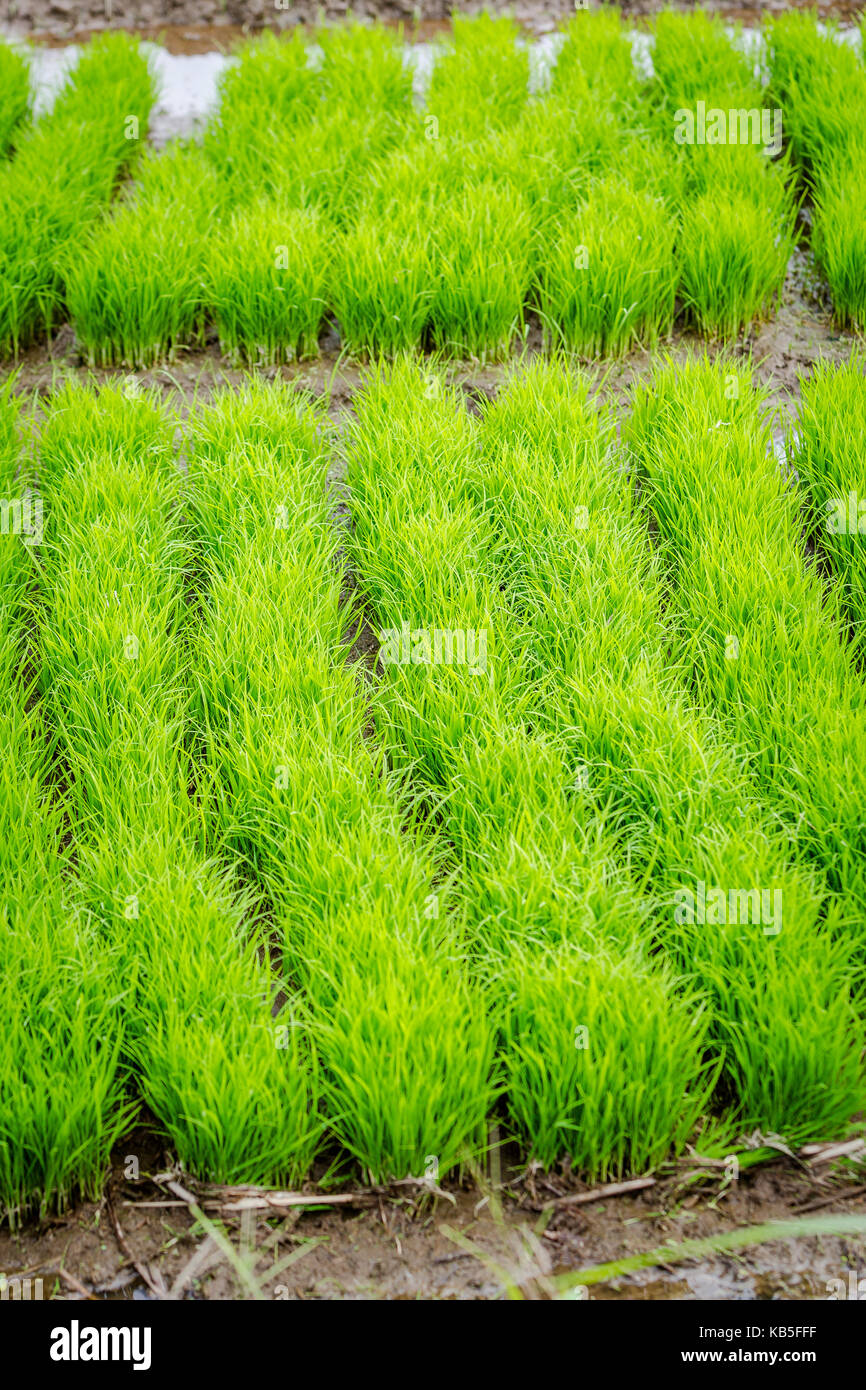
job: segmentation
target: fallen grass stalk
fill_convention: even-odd
[[[866,1217],[852,1213],[847,1215],[803,1218],[765,1223],[711,1236],[663,1245],[652,1250],[563,1275],[557,1276],[557,1286],[563,1292],[578,1287],[605,1283],[641,1269],[680,1263],[749,1248],[779,1240],[803,1239],[814,1236],[855,1236],[866,1233]]]

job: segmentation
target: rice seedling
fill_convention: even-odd
[[[0,737],[4,751],[0,779],[0,993],[4,1021],[0,1041],[0,1214],[15,1226],[28,1211],[44,1216],[63,1207],[74,1194],[97,1198],[105,1176],[110,1149],[129,1120],[131,1107],[123,1098],[123,1070],[119,1060],[122,989],[118,991],[112,954],[101,948],[89,923],[70,900],[62,877],[69,855],[62,849],[63,827],[59,806],[47,798],[52,735],[35,694],[26,623],[31,573],[28,549],[41,544],[41,498],[25,486],[20,470],[16,406],[7,387],[0,393],[0,482],[3,525],[0,537],[0,690]]]
[[[30,77],[28,60],[23,53],[0,40],[0,158],[8,154],[19,138],[20,132],[30,112]]]
[[[812,245],[816,260],[829,286],[837,320],[843,326],[863,331],[866,327],[866,239],[864,224],[866,201],[862,177],[862,158],[846,154],[828,157],[822,165],[821,180],[815,197]]]
[[[433,289],[433,265],[424,205],[420,200],[414,204],[404,203],[383,221],[370,212],[362,212],[357,223],[344,236],[337,246],[333,276],[332,303],[341,329],[344,346],[354,355],[369,353],[390,355],[419,346],[428,318]]]
[[[329,218],[342,225],[350,225],[364,196],[367,178],[376,163],[408,138],[417,120],[413,110],[411,72],[404,62],[399,34],[359,24],[324,30],[319,37],[323,55],[318,70],[317,104],[313,126],[293,137],[274,181],[274,192],[299,204],[320,207]]]
[[[78,338],[91,365],[144,367],[162,359],[174,360],[179,349],[193,345],[201,335],[204,314],[206,249],[213,206],[214,174],[196,146],[175,145],[171,150],[145,157],[133,195],[100,221],[86,244],[69,250],[63,267],[68,305]]]
[[[647,91],[656,106],[659,137],[675,143],[679,165],[669,190],[679,215],[680,298],[687,317],[702,333],[729,339],[775,306],[795,243],[796,206],[790,186],[790,171],[785,161],[770,163],[770,155],[781,155],[781,113],[768,107],[763,89],[737,39],[730,40],[720,21],[700,12],[688,15],[664,12],[656,18],[653,60],[655,76]]]
[[[623,188],[632,210],[644,195],[651,199],[669,201],[676,163],[669,135],[661,133],[653,118],[653,109],[639,78],[619,15],[603,10],[581,12],[572,19],[553,69],[549,94],[531,102],[517,130],[521,142],[511,161],[524,172],[523,181],[532,205],[539,273],[551,275],[551,260],[568,285],[573,268],[559,243],[571,244],[577,219],[598,208],[616,222]],[[666,246],[677,221],[673,210],[666,220],[662,246]],[[647,234],[640,251],[647,252]]]
[[[569,1153],[594,1173],[613,1172],[681,1143],[705,1104],[711,1081],[701,1057],[705,1034],[700,1011],[687,1011],[670,978],[649,964],[641,944],[646,911],[616,856],[616,836],[592,798],[570,795],[562,749],[527,711],[527,672],[533,663],[524,631],[511,631],[495,566],[496,538],[472,491],[480,444],[474,426],[440,377],[402,359],[369,375],[350,433],[347,468],[355,524],[350,547],[360,579],[383,628],[383,679],[375,704],[377,726],[393,759],[409,769],[419,808],[435,809],[456,852],[463,877],[471,945],[499,1032],[509,1118],[525,1149],[548,1163]],[[611,1007],[591,1015],[595,1047],[619,1058],[629,1048],[619,993],[639,981],[662,1006],[655,1023],[678,1016],[682,1048],[667,1057],[655,1112],[646,1103],[645,1077],[637,1058],[623,1065],[627,1080],[612,1097],[591,1058],[576,1058],[588,1022],[579,1011],[579,1002],[605,992]],[[644,1141],[612,1142],[613,1131],[625,1132],[627,1111]],[[437,660],[436,631],[451,636],[452,649]],[[492,636],[480,670],[478,641],[480,634]],[[411,649],[397,654],[394,643],[404,632]]]
[[[553,1167],[567,1152],[575,1169],[591,1180],[651,1171],[674,1153],[683,1151],[709,1098],[713,1069],[696,1065],[706,1035],[702,1004],[696,996],[676,998],[672,977],[664,970],[649,971],[641,958],[609,957],[604,951],[587,953],[565,948],[538,956],[516,946],[504,969],[503,994],[505,1000],[503,1055],[511,1120],[528,1150],[546,1167]]]
[[[249,202],[270,198],[286,206],[318,206],[332,219],[350,221],[363,193],[367,171],[407,134],[412,116],[411,73],[403,62],[399,37],[381,29],[354,25],[322,31],[318,61],[299,36],[281,40],[269,35],[242,48],[238,63],[222,78],[220,106],[208,128],[203,143],[206,154],[219,176],[219,195],[226,208],[247,210]]]
[[[302,123],[305,114],[314,114],[318,82],[303,35],[298,30],[277,36],[272,32],[266,31],[239,47],[236,62],[225,66],[220,76],[217,126],[211,128],[211,136],[221,129],[226,133],[243,121],[279,125],[285,122]]]
[[[134,1067],[140,1094],[165,1128],[184,1167],[218,1181],[289,1183],[302,1180],[320,1140],[316,1073],[307,1037],[295,1025],[303,1016],[293,996],[280,1006],[260,924],[251,918],[252,894],[240,891],[232,866],[209,861],[201,842],[199,809],[189,796],[200,776],[188,740],[188,612],[184,579],[189,557],[178,506],[180,479],[172,454],[173,419],[150,396],[68,387],[53,398],[39,441],[40,480],[49,506],[44,564],[40,683],[66,776],[65,804],[74,841],[73,897],[119,960],[110,980],[125,1002],[124,1053]]]
[[[58,96],[51,113],[31,127],[17,146],[15,159],[0,167],[0,355],[15,354],[41,333],[50,332],[63,297],[63,272],[69,251],[109,201],[116,182],[135,157],[146,135],[149,113],[155,97],[155,80],[137,45],[126,36],[115,32],[90,43]]]
[[[866,1219],[855,1211],[840,1214],[812,1215],[784,1220],[777,1220],[702,1237],[677,1241],[640,1253],[559,1276],[556,1283],[566,1297],[568,1290],[613,1280],[641,1269],[663,1267],[708,1256],[712,1257],[775,1241],[789,1241],[804,1237],[841,1235],[862,1236],[866,1229]]]
[[[531,227],[527,205],[518,189],[507,190],[479,179],[437,206],[432,234],[434,265],[438,270],[429,309],[431,338],[435,347],[455,355],[494,359],[506,355],[514,337],[524,331],[524,306],[531,279]]]
[[[777,305],[795,242],[796,211],[782,183],[758,171],[754,187],[747,192],[730,189],[722,199],[717,191],[703,194],[683,209],[679,240],[680,294],[688,315],[703,334],[730,339],[757,318],[767,316]]]
[[[857,976],[850,941],[821,929],[825,895],[808,874],[788,863],[788,849],[719,724],[693,710],[679,662],[670,667],[668,654],[680,635],[664,621],[664,576],[634,509],[633,479],[612,450],[613,422],[589,405],[586,386],[554,362],[514,374],[484,418],[485,455],[474,488],[496,530],[502,580],[534,652],[535,699],[531,718],[559,732],[571,787],[605,807],[608,823],[619,826],[635,875],[641,873],[653,906],[652,931],[674,963],[708,1002],[710,1035],[723,1052],[723,1099],[739,1121],[802,1136],[839,1131],[862,1102],[863,1080],[849,991]],[[724,885],[725,912],[688,911],[702,885]],[[750,894],[757,883],[781,909],[778,923],[763,922]],[[742,914],[739,885],[749,886]]]
[[[326,308],[333,232],[317,208],[287,209],[275,203],[263,202],[235,215],[228,226],[215,234],[208,262],[208,298],[215,312],[222,350],[234,362],[242,361],[268,366],[290,359],[317,356],[319,335]]]
[[[406,128],[388,112],[372,108],[361,122],[355,112],[334,104],[328,107],[304,138],[298,138],[291,150],[287,167],[281,170],[274,187],[279,196],[291,198],[300,205],[320,207],[327,217],[343,228],[352,225],[365,198],[368,177],[377,164],[413,134],[411,127]]]
[[[339,105],[343,111],[382,112],[401,123],[407,118],[412,102],[412,72],[403,55],[404,35],[400,25],[395,29],[358,23],[321,28],[316,38],[323,54],[320,65],[322,102]]]
[[[400,38],[360,26],[323,32],[320,50],[269,36],[241,51],[204,142],[142,159],[134,188],[106,211],[139,143],[123,126],[153,100],[148,66],[125,40],[96,47],[42,122],[0,117],[0,235],[0,348],[16,351],[67,305],[91,363],[145,365],[198,342],[209,310],[231,361],[267,366],[315,354],[325,313],[335,312],[349,353],[377,357],[341,437],[307,397],[256,380],[194,412],[177,469],[174,416],[148,394],[68,388],[51,399],[34,458],[48,513],[44,546],[0,534],[0,682],[9,766],[0,781],[0,973],[9,1026],[0,1053],[0,1206],[11,1219],[99,1188],[109,1149],[144,1100],[191,1171],[218,1180],[297,1184],[327,1141],[372,1181],[435,1181],[481,1154],[496,1106],[523,1153],[549,1167],[564,1159],[591,1179],[644,1171],[681,1152],[710,1106],[721,1135],[757,1126],[795,1143],[841,1135],[864,1103],[864,564],[859,547],[865,364],[815,371],[787,445],[802,474],[796,490],[775,461],[767,399],[740,364],[668,366],[636,393],[623,445],[616,417],[558,354],[511,375],[477,413],[417,348],[484,359],[505,357],[538,307],[551,347],[607,355],[668,334],[677,303],[702,333],[730,338],[775,304],[795,239],[794,160],[814,202],[813,246],[844,322],[862,322],[856,136],[820,107],[841,72],[854,113],[860,110],[861,60],[837,59],[810,19],[772,29],[773,88],[766,98],[750,62],[706,16],[659,18],[653,81],[638,79],[619,19],[605,13],[575,16],[545,96],[527,96],[528,58],[510,22],[457,19],[454,42],[435,66],[427,112],[415,110]],[[730,107],[741,133],[774,97],[795,113],[787,154],[773,161],[752,140],[678,144],[679,108]],[[24,515],[14,410],[0,393],[1,519]],[[379,665],[369,681],[351,658],[367,619],[378,624]],[[345,451],[351,524],[343,529],[326,477]]]
[[[693,688],[704,706],[718,710],[735,745],[743,749],[763,795],[774,805],[797,853],[820,867],[857,939],[866,886],[863,865],[864,750],[862,724],[865,693],[845,649],[840,589],[822,579],[801,551],[801,520],[796,495],[774,461],[764,394],[754,388],[748,370],[726,363],[715,369],[702,359],[680,372],[670,363],[656,377],[651,389],[637,391],[629,439],[648,484],[648,505],[658,525],[662,551],[671,566],[677,629]]]
[[[595,182],[582,206],[553,223],[538,258],[538,299],[540,312],[552,340],[590,355],[624,351],[635,342],[655,342],[672,327],[677,276],[674,248],[675,227],[661,201],[633,191],[616,177]]]
[[[866,436],[866,382],[863,356],[855,352],[847,364],[837,367],[818,360],[809,375],[800,378],[800,409],[787,445],[806,492],[811,536],[831,563],[839,581],[844,612],[851,629],[852,649],[861,664],[866,648],[866,470],[863,459],[863,441]]]
[[[739,45],[732,42],[721,19],[698,10],[688,13],[664,11],[656,16],[653,26],[653,68],[658,94],[671,109],[690,105],[707,95],[730,98],[729,106],[751,106],[756,84],[756,78],[749,60]],[[735,31],[738,40],[742,31]]]
[[[615,158],[622,153],[620,128],[616,123],[601,116],[593,103],[581,110],[579,120],[571,108],[554,96],[548,95],[531,102],[517,125],[487,142],[478,142],[471,148],[484,152],[488,179],[497,176],[511,186],[515,169],[520,169],[520,188],[530,210],[536,254],[549,242],[548,228],[557,216],[578,206],[585,197],[591,177],[608,169]]]
[[[551,90],[571,103],[577,101],[582,105],[588,95],[615,107],[638,100],[638,76],[632,57],[631,47],[619,12],[597,9],[576,14],[565,29],[565,39],[557,55],[551,78]]]
[[[484,1144],[486,1118],[494,1099],[491,1027],[462,962],[460,911],[440,873],[441,853],[413,834],[411,809],[364,732],[369,716],[344,639],[358,617],[340,604],[344,582],[325,484],[329,442],[320,413],[283,386],[253,383],[239,396],[226,392],[197,417],[190,458],[189,493],[199,551],[204,622],[196,650],[197,718],[212,775],[218,843],[242,858],[266,892],[281,937],[283,968],[301,986],[309,1006],[309,1027],[322,1062],[328,1129],[373,1179],[423,1177],[432,1157],[441,1176]]]
[[[770,77],[769,98],[783,106],[785,137],[796,163],[811,182],[820,182],[825,161],[840,152],[862,151],[864,122],[866,115],[866,73],[855,47],[839,41],[838,28],[832,20],[819,26],[815,11],[791,12],[775,17],[766,28]]]
[[[459,136],[474,140],[490,129],[505,129],[519,118],[527,103],[529,82],[529,56],[526,47],[519,43],[517,26],[509,18],[494,18],[485,13],[472,17],[454,13],[451,33],[436,57],[427,95],[426,109],[435,124],[436,137]]]
[[[866,70],[854,47],[842,41],[833,23],[819,28],[816,13],[781,15],[769,28],[771,91],[784,108],[786,137],[793,157],[814,200],[812,244],[817,264],[829,284],[837,319],[843,325],[861,329],[866,321],[863,285],[866,253],[862,231],[862,191],[859,173],[866,150]]]
[[[264,195],[279,180],[281,167],[290,151],[292,139],[315,119],[319,109],[319,85],[304,38],[296,30],[279,38],[269,31],[241,46],[235,63],[226,66],[220,77],[218,107],[203,136],[203,149],[218,175],[221,193],[228,206],[239,206],[253,194]]]

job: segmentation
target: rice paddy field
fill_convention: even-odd
[[[0,1055],[0,1270],[45,1279],[46,1297],[813,1299],[866,1263],[866,193],[866,64],[858,14],[778,9],[755,25],[720,11],[597,5],[535,27],[502,12],[462,13],[428,31],[363,19],[246,33],[212,49],[208,93],[185,132],[172,131],[164,84],[169,50],[115,26],[77,41],[60,66],[11,30],[0,42]]]

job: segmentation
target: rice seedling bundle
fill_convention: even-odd
[[[846,648],[840,588],[823,580],[802,552],[801,519],[796,493],[775,460],[764,394],[753,386],[748,370],[729,364],[715,369],[704,359],[681,371],[669,364],[647,388],[636,390],[629,435],[638,465],[648,480],[648,502],[675,587],[673,599],[683,658],[700,703],[719,711],[735,745],[744,751],[762,792],[777,809],[796,850],[821,869],[862,949],[862,917],[866,891],[864,875],[864,689]]]
[[[317,81],[303,37],[295,31],[280,39],[268,32],[242,46],[236,62],[225,67],[220,77],[218,106],[203,136],[202,146],[217,174],[222,198],[227,207],[237,207],[253,196],[262,196],[278,182],[293,140],[314,121],[318,107]]]
[[[381,354],[389,356],[418,347],[427,326],[435,287],[436,255],[429,239],[430,207],[420,197],[414,202],[402,202],[384,217],[371,209],[362,211],[356,224],[348,231],[337,246],[332,276],[332,302],[346,349],[354,355]]]
[[[527,48],[519,42],[517,26],[509,18],[494,18],[485,13],[471,17],[454,13],[451,36],[443,42],[436,56],[427,94],[426,110],[435,127],[435,138],[456,136],[470,141],[480,138],[490,129],[506,129],[519,119],[527,103],[529,88],[529,56]]]
[[[530,112],[526,125],[536,136],[525,157],[535,164],[533,184],[536,240],[537,304],[550,341],[588,354],[624,352],[634,341],[651,343],[672,326],[677,273],[674,257],[676,220],[666,206],[665,191],[672,155],[657,136],[619,16],[600,12],[575,15],[552,73],[551,93]]]
[[[14,159],[0,166],[0,355],[16,354],[39,333],[50,332],[63,297],[63,275],[68,253],[110,199],[117,179],[134,159],[146,136],[149,113],[155,97],[154,79],[136,43],[116,32],[94,40],[83,54],[48,115],[30,127],[17,146]]]
[[[316,205],[332,218],[351,220],[370,167],[406,136],[411,118],[411,72],[403,61],[400,34],[358,24],[323,31],[319,36],[319,55],[297,35],[277,40],[270,34],[244,47],[238,64],[227,70],[221,80],[220,105],[205,134],[203,147],[219,176],[221,198],[228,209],[245,209],[251,201],[275,197],[288,207]]]
[[[233,362],[242,361],[264,366],[317,354],[319,334],[328,301],[329,267],[334,230],[316,208],[284,208],[277,202],[263,202],[235,215],[225,231],[216,231],[210,252],[208,297],[215,311],[222,349]]]
[[[839,581],[844,613],[850,627],[852,652],[861,668],[866,647],[866,465],[863,448],[866,431],[866,381],[863,356],[855,352],[847,364],[837,367],[818,360],[809,375],[801,378],[800,408],[787,445],[806,493],[812,539],[829,560]]]
[[[523,333],[523,311],[531,280],[531,225],[525,201],[518,188],[507,189],[479,178],[437,206],[433,231],[433,259],[437,272],[429,310],[431,339],[435,347],[456,355],[495,359],[506,355],[514,338]]]
[[[222,845],[241,857],[266,892],[281,948],[283,972],[303,989],[309,1027],[321,1064],[328,1129],[375,1180],[423,1175],[431,1155],[441,1176],[485,1143],[485,1119],[494,1099],[491,1028],[464,966],[460,903],[452,898],[435,841],[425,846],[412,830],[412,810],[365,731],[369,715],[356,672],[346,663],[357,611],[340,606],[344,582],[325,484],[330,440],[321,414],[284,387],[255,384],[238,396],[227,392],[197,418],[190,459],[189,494],[199,551],[204,627],[196,648],[197,718],[213,779],[215,817]]]
[[[796,210],[787,162],[778,158],[782,151],[781,113],[771,108],[746,56],[735,48],[720,22],[700,13],[685,15],[666,12],[656,17],[653,56],[655,79],[651,89],[658,106],[657,121],[661,131],[676,142],[683,163],[678,179],[680,294],[688,315],[703,334],[730,339],[755,319],[767,314],[778,299],[793,248]]]
[[[66,776],[65,802],[74,846],[73,898],[118,960],[108,976],[124,1003],[124,1055],[134,1067],[139,1092],[168,1134],[183,1165],[216,1181],[290,1183],[303,1179],[320,1137],[315,1071],[305,1037],[294,1027],[295,1003],[279,1004],[251,894],[240,891],[232,866],[207,859],[195,789],[201,777],[189,738],[189,616],[185,578],[190,562],[171,443],[174,421],[151,397],[108,387],[98,395],[70,386],[53,398],[39,441],[39,470],[48,508],[40,637],[40,684]]]
[[[833,22],[819,29],[816,13],[781,15],[769,28],[771,91],[784,108],[785,136],[813,200],[812,245],[817,263],[829,285],[837,318],[843,326],[862,329],[866,323],[866,246],[862,169],[866,151],[866,73],[860,52],[843,40]]]
[[[159,360],[174,360],[179,349],[194,346],[201,337],[205,304],[208,245],[218,234],[212,230],[215,177],[198,147],[179,144],[160,154],[149,153],[142,161],[134,190],[96,225],[87,243],[69,250],[64,268],[67,300],[78,339],[91,365],[145,367]]]
[[[693,998],[678,994],[673,976],[647,959],[643,929],[647,910],[616,858],[616,835],[590,797],[572,795],[561,745],[527,710],[532,659],[525,630],[510,623],[494,562],[497,543],[488,519],[472,494],[480,443],[476,429],[438,376],[403,360],[372,375],[357,405],[357,421],[350,430],[348,469],[354,523],[350,552],[383,631],[383,681],[375,705],[389,751],[409,766],[420,802],[441,817],[462,871],[472,947],[498,1025],[510,1123],[526,1149],[548,1164],[568,1153],[584,1170],[601,1175],[647,1165],[684,1142],[707,1099],[707,1069],[701,1059],[706,1024]],[[650,1065],[655,1078],[652,1103],[645,1087]],[[618,1084],[612,1089],[611,1065],[618,1065]]]
[[[633,474],[614,442],[614,421],[588,404],[586,385],[555,364],[539,364],[514,376],[484,417],[485,457],[476,488],[496,531],[502,579],[534,652],[536,691],[533,718],[559,734],[567,751],[569,786],[603,806],[653,904],[652,933],[681,971],[708,998],[711,1035],[723,1051],[723,1098],[740,1121],[791,1134],[814,1135],[844,1126],[861,1102],[863,1087],[849,987],[856,975],[850,944],[821,930],[826,893],[810,874],[788,863],[789,848],[717,721],[693,709],[680,662],[669,663],[679,635],[664,618],[664,574],[635,509]]]
[[[771,98],[783,104],[785,137],[797,165],[816,183],[828,158],[847,147],[854,153],[863,148],[863,115],[866,108],[866,73],[856,46],[843,41],[837,26],[832,20],[819,26],[815,12],[789,12],[774,18],[766,30]]]
[[[37,698],[27,624],[33,570],[28,550],[42,545],[42,500],[21,477],[16,405],[6,389],[0,395],[0,506],[3,522],[0,538],[0,737],[4,751],[0,787],[0,1001],[3,1017],[0,1056],[0,1217],[15,1225],[30,1210],[47,1216],[76,1194],[97,1198],[104,1180],[110,1148],[130,1118],[123,1096],[123,1070],[119,1061],[120,1011],[111,952],[102,948],[88,920],[70,899],[63,877],[70,856],[62,845],[63,823],[60,808],[48,790],[53,735]]]
[[[551,88],[554,93],[571,101],[583,102],[585,96],[590,95],[600,104],[628,108],[638,100],[639,79],[632,57],[631,47],[620,13],[614,10],[593,9],[580,12],[573,17],[566,28],[564,41],[557,53],[551,79]]]
[[[30,111],[31,98],[29,64],[25,55],[0,40],[0,158],[7,155],[19,138]]]
[[[322,101],[327,105],[336,104],[347,114],[351,112],[363,113],[365,118],[373,111],[394,122],[398,129],[403,125],[412,101],[412,72],[403,55],[403,30],[359,23],[321,28],[317,36],[322,55],[320,68]]]

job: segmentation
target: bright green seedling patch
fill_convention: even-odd
[[[709,1065],[702,1076],[696,1075],[696,1059],[705,1040],[705,1021],[698,998],[674,1000],[673,980],[664,972],[649,972],[643,961],[564,949],[535,957],[515,947],[504,972],[504,1058],[510,1117],[524,1147],[548,1168],[568,1152],[575,1168],[590,1179],[646,1172],[683,1149],[708,1101],[713,1079]]]
[[[772,98],[784,108],[786,140],[814,202],[812,245],[816,260],[829,285],[837,318],[842,325],[862,330],[866,321],[866,238],[863,231],[864,200],[862,171],[866,150],[866,69],[856,48],[841,37],[832,22],[819,29],[816,12],[783,14],[768,28]]]
[[[129,1121],[132,1108],[123,1096],[124,1069],[120,1061],[124,988],[117,985],[117,953],[106,947],[68,892],[63,873],[69,866],[69,851],[56,852],[65,832],[60,808],[47,797],[52,733],[36,691],[27,634],[33,575],[31,553],[44,545],[43,497],[26,486],[18,471],[17,412],[7,390],[0,394],[0,481],[3,527],[0,536],[0,690],[0,736],[5,751],[0,774],[0,1003],[3,1017],[0,1050],[0,1215],[15,1226],[30,1211],[44,1217],[79,1195],[97,1199],[105,1176],[110,1149]]]
[[[357,224],[341,240],[336,249],[332,283],[333,304],[345,347],[353,354],[391,355],[420,346],[434,293],[434,259],[429,241],[429,210],[420,199],[414,204],[402,204],[388,219],[363,212]]]
[[[278,204],[264,203],[236,215],[226,229],[215,234],[209,258],[209,299],[214,308],[222,349],[231,360],[267,366],[285,361],[317,355],[319,335],[327,303],[331,249],[335,232],[317,209],[286,209]]]
[[[63,301],[63,278],[71,246],[78,247],[84,234],[110,200],[117,180],[134,160],[146,141],[149,113],[155,97],[155,80],[136,43],[123,34],[107,34],[88,45],[48,115],[30,127],[16,148],[15,158],[0,167],[0,355],[15,354],[39,335],[50,332]]]
[[[822,176],[815,200],[813,244],[816,261],[828,282],[838,323],[862,332],[866,327],[866,192],[862,172],[866,149],[865,145],[855,157],[847,153],[828,158],[822,168]]]
[[[240,207],[275,190],[285,178],[284,167],[290,160],[293,137],[307,137],[306,127],[314,121],[319,104],[317,75],[308,60],[308,47],[297,31],[281,38],[267,32],[241,47],[236,62],[226,65],[220,78],[218,107],[204,135],[202,146],[219,179],[221,200],[230,208]]]
[[[477,429],[439,375],[403,360],[372,373],[359,400],[349,443],[348,470],[354,522],[352,545],[355,567],[381,625],[382,680],[375,719],[394,761],[408,767],[420,814],[432,807],[442,817],[463,880],[470,948],[498,1031],[510,1126],[526,1151],[550,1162],[569,1154],[594,1173],[611,1173],[682,1144],[706,1101],[710,1083],[701,1058],[705,1026],[676,994],[673,981],[655,971],[643,954],[647,909],[617,858],[617,835],[593,796],[577,786],[565,749],[533,711],[533,633],[503,602],[499,537],[479,495],[488,476]],[[672,1063],[670,1090],[657,1109],[644,1105],[646,1072],[625,1070],[615,1093],[603,1098],[601,1072],[576,1060],[575,1036],[582,1037],[581,984],[608,968],[596,955],[609,952],[612,1003],[596,1042],[617,1055],[630,1044],[619,1032],[618,990],[647,989],[679,1023],[682,1049]],[[612,1132],[624,1133],[638,1111],[646,1148],[611,1143]],[[513,574],[515,586],[532,585],[531,559],[526,571]],[[509,464],[517,467],[522,443],[514,434]],[[631,967],[619,978],[616,963],[628,958]]]
[[[703,334],[730,339],[757,317],[766,316],[777,304],[794,244],[794,209],[785,197],[784,186],[765,178],[761,169],[756,169],[754,188],[744,191],[729,189],[722,200],[717,191],[702,194],[683,210],[679,236],[681,277],[680,294],[689,317]]]
[[[179,349],[195,345],[202,333],[205,292],[205,265],[214,198],[214,177],[197,147],[174,146],[170,151],[146,158],[134,194],[98,225],[87,245],[69,250],[65,268],[68,304],[78,338],[92,365],[145,367],[161,359],[174,360]]]
[[[124,1051],[133,1066],[140,1093],[168,1134],[181,1163],[190,1171],[219,1182],[294,1183],[303,1180],[320,1138],[315,1064],[294,998],[281,1005],[248,893],[239,893],[233,864],[214,864],[201,841],[200,810],[189,794],[203,776],[188,743],[190,613],[184,579],[191,559],[178,505],[181,481],[172,456],[173,419],[148,396],[107,389],[97,395],[71,386],[52,400],[39,443],[39,468],[47,506],[44,608],[40,629],[41,686],[65,770],[67,807],[76,856],[72,893],[118,958],[109,980],[124,1003]]]
[[[784,112],[773,104],[752,70],[752,61],[742,50],[741,37],[729,38],[720,21],[701,13],[686,15],[664,12],[655,20],[654,77],[647,90],[656,107],[655,124],[659,139],[668,142],[678,155],[668,186],[672,204],[679,217],[678,250],[681,302],[687,317],[705,335],[730,339],[775,306],[794,246],[795,204],[783,152]]]
[[[840,586],[824,579],[802,550],[802,520],[796,492],[775,459],[765,395],[754,387],[748,373],[731,362],[715,368],[704,360],[681,370],[669,364],[647,389],[637,390],[629,437],[648,484],[647,496],[676,585],[675,609],[682,647],[698,698],[721,713],[733,742],[747,753],[762,794],[778,807],[796,853],[821,867],[862,950],[862,917],[866,894],[863,806],[866,795],[866,749],[863,723],[866,695],[847,648]]]
[[[441,874],[441,851],[412,832],[412,807],[388,774],[380,753],[364,733],[369,716],[356,673],[346,663],[358,613],[340,604],[344,579],[336,559],[340,543],[325,486],[330,439],[321,414],[284,387],[253,384],[239,396],[227,392],[197,418],[189,474],[189,497],[201,559],[203,622],[196,650],[198,722],[211,769],[218,843],[242,856],[268,895],[281,937],[284,968],[301,984],[309,1009],[311,1034],[322,1062],[325,1109],[329,1131],[373,1179],[439,1177],[482,1148],[496,1090],[492,1077],[492,1029],[462,959],[460,906]]]
[[[638,75],[632,59],[631,46],[619,11],[598,8],[575,15],[566,29],[564,42],[557,55],[551,78],[552,91],[572,104],[582,105],[586,95],[602,96],[615,104],[632,102],[638,99]]]
[[[323,53],[320,70],[322,99],[325,104],[336,103],[346,110],[378,111],[400,123],[405,119],[412,102],[412,73],[403,56],[404,35],[402,29],[356,23],[320,28],[316,39]]]
[[[7,154],[17,141],[30,110],[31,99],[29,65],[26,56],[0,40],[0,158]]]
[[[536,661],[536,718],[562,734],[574,801],[585,807],[597,802],[620,835],[652,905],[652,936],[708,1003],[707,1024],[723,1064],[718,1096],[732,1121],[805,1138],[840,1130],[860,1105],[862,1082],[849,989],[855,978],[851,941],[819,933],[823,893],[804,871],[788,864],[789,850],[718,722],[696,713],[680,662],[678,626],[665,621],[664,573],[636,510],[633,474],[613,442],[613,421],[589,405],[586,385],[556,364],[539,363],[514,375],[485,415],[486,457],[476,485],[501,539],[502,571]],[[724,912],[705,911],[706,885],[723,890]]]
[[[529,55],[526,46],[519,42],[517,26],[510,19],[492,18],[486,14],[470,17],[454,13],[452,36],[443,42],[435,61],[427,95],[427,110],[435,126],[436,138],[458,136],[470,139],[478,138],[491,128],[506,128],[517,120],[526,106],[529,84]]]
[[[647,194],[636,194],[613,177],[595,184],[584,205],[552,224],[539,253],[539,309],[552,340],[590,356],[622,352],[636,342],[654,342],[672,327],[677,274],[674,252],[675,228],[663,203]]]
[[[430,306],[430,322],[433,345],[454,355],[496,359],[507,355],[513,339],[523,331],[524,308],[531,277],[531,227],[528,210],[519,188],[506,189],[480,180],[438,204],[434,211],[433,256],[438,273]]]
[[[787,445],[808,497],[812,538],[830,560],[840,582],[845,613],[850,623],[853,649],[860,664],[866,654],[866,465],[863,458],[866,439],[866,381],[863,356],[855,353],[847,365],[836,367],[818,361],[809,377],[801,378],[801,408]]]

